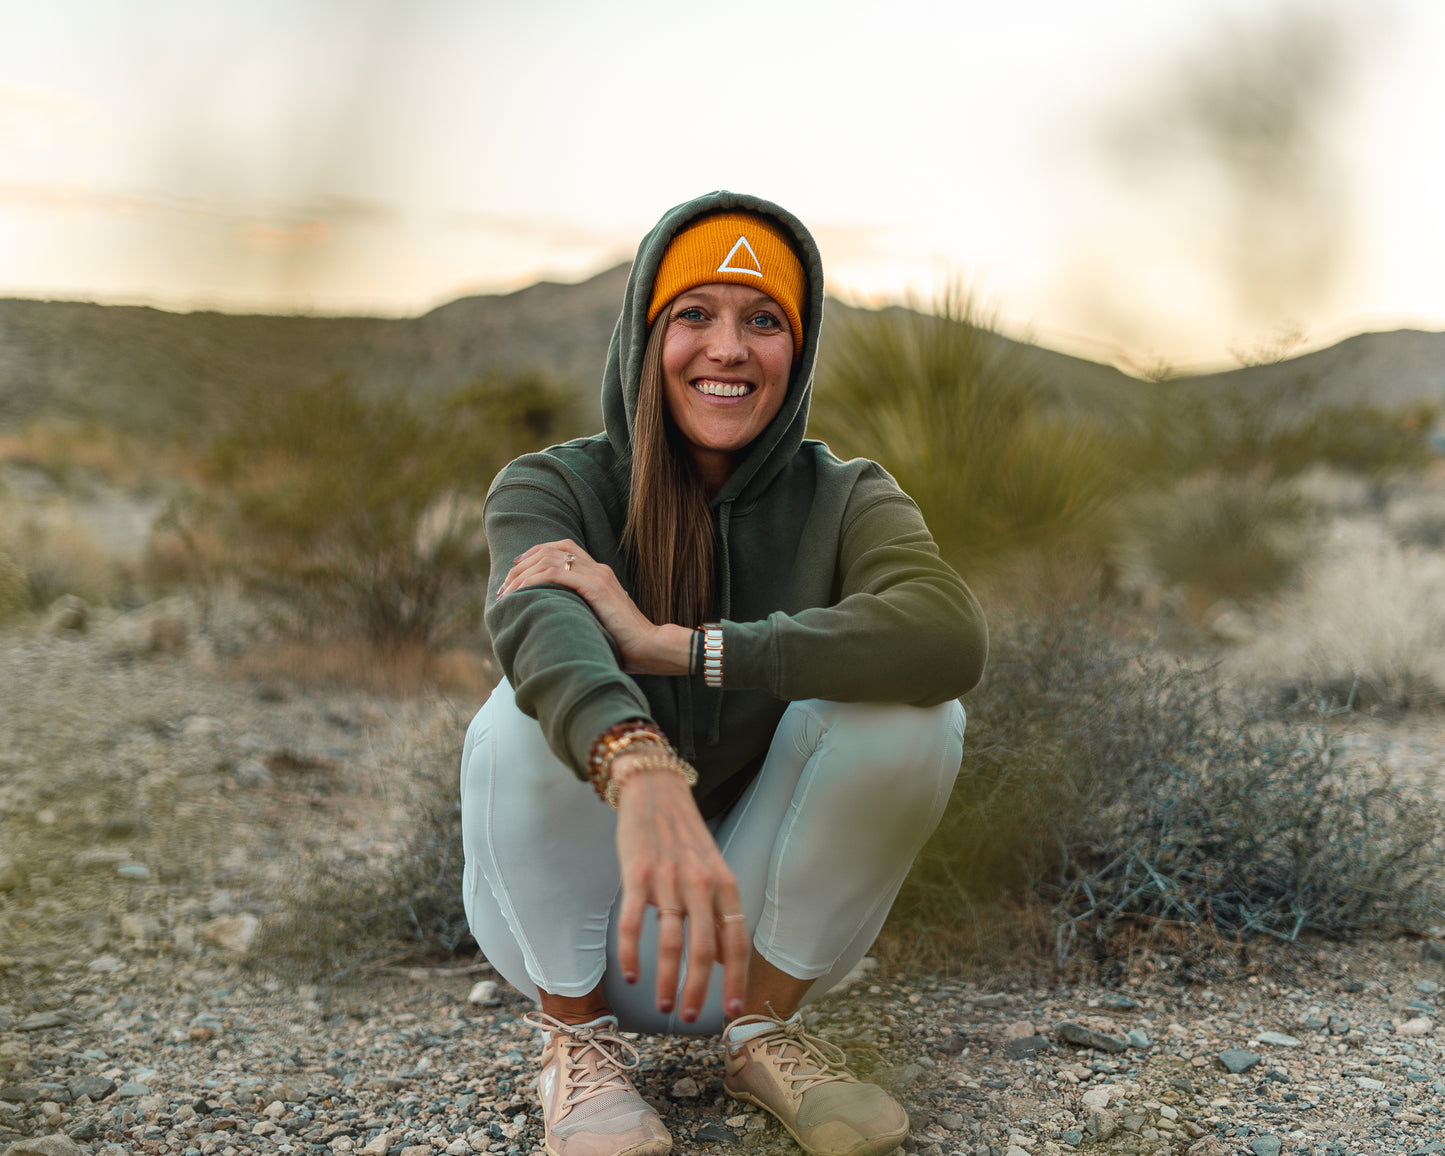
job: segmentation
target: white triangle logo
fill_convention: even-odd
[[[716,271],[721,272],[737,273],[755,276],[761,279],[763,275],[760,262],[745,235],[740,235]],[[753,267],[749,268],[733,264],[735,257],[751,261]]]

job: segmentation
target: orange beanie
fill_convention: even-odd
[[[801,351],[803,340],[801,308],[805,292],[805,275],[782,230],[767,218],[746,212],[724,212],[704,217],[692,223],[670,240],[657,271],[647,314],[649,326],[672,299],[689,290],[703,284],[732,283],[751,285],[771,297],[784,310],[791,327],[795,355]]]

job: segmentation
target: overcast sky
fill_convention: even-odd
[[[1445,4],[1435,0],[1018,0],[1014,2],[794,0],[738,5],[608,0],[0,0],[0,294],[246,310],[413,314],[467,293],[510,290],[542,277],[575,281],[630,256],[639,237],[669,205],[718,186],[756,192],[793,209],[818,235],[834,294],[871,301],[929,295],[950,278],[970,286],[1009,331],[1136,366],[1214,364],[1299,341],[1302,349],[1373,327],[1445,328]]]

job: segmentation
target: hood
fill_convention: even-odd
[[[812,236],[797,218],[772,202],[744,194],[717,190],[671,209],[640,242],[625,292],[621,314],[612,336],[602,383],[602,404],[606,434],[619,455],[630,456],[642,364],[648,336],[647,310],[657,270],[669,242],[696,217],[725,210],[752,212],[772,218],[792,237],[807,279],[806,299],[803,308],[804,342],[791,370],[788,391],[779,413],[743,456],[730,479],[714,499],[714,504],[738,502],[745,506],[770,483],[801,446],[806,427],[824,303],[821,258]]]

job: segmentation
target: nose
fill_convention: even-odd
[[[723,365],[732,365],[741,363],[747,356],[747,347],[742,323],[729,319],[719,319],[709,330],[707,352],[709,359]]]

